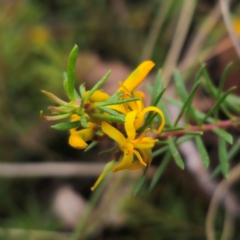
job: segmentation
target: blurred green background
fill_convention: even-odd
[[[48,99],[39,92],[44,89],[66,99],[62,86],[63,74],[67,67],[68,55],[74,44],[78,44],[80,50],[76,83],[86,82],[87,86],[94,83],[85,76],[95,70],[89,66],[94,62],[101,63],[114,63],[123,64],[133,70],[146,55],[154,61],[157,69],[163,66],[166,59],[184,1],[176,0],[170,6],[164,19],[161,31],[153,46],[153,52],[144,52],[150,32],[158,14],[163,10],[167,1],[159,0],[151,0],[147,1],[139,0],[107,0],[103,1],[89,0],[82,1],[72,0],[68,1],[62,0],[45,1],[29,0],[1,0],[0,5],[0,142],[0,157],[1,163],[28,163],[82,161],[82,159],[94,159],[95,153],[86,154],[68,147],[68,132],[55,132],[50,128],[51,124],[42,120],[39,115],[40,110],[47,112]],[[129,198],[121,211],[128,213],[128,218],[115,228],[105,227],[88,239],[205,239],[205,218],[209,199],[187,171],[181,172],[172,162],[164,174],[160,184],[151,192],[143,190],[139,196]],[[11,178],[0,178],[0,234],[5,229],[27,229],[61,231],[73,231],[56,216],[52,202],[56,189],[64,185],[68,184],[87,201],[90,196],[90,187],[96,179],[90,177],[86,178],[79,176],[79,178],[23,178],[19,179]],[[191,41],[198,32],[201,25],[207,18],[215,6],[216,1],[199,0],[185,41],[178,60],[184,59],[185,54]],[[239,62],[234,51],[230,48],[223,53],[207,59],[210,72],[217,84],[221,71],[229,61],[237,62],[231,73],[233,81],[230,85],[235,84],[234,79],[239,79]],[[219,20],[217,26],[208,38],[199,52],[210,49],[220,43],[227,35],[223,22]],[[9,236],[7,232],[0,239],[36,239],[16,234],[14,238]],[[233,18],[240,15],[240,4],[235,1]],[[221,211],[217,222],[218,230],[221,232],[223,213]],[[208,143],[210,150],[214,151],[214,143]],[[161,162],[161,157],[156,162]]]

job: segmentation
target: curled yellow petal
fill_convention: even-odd
[[[102,131],[115,141],[119,144],[120,148],[126,144],[126,139],[122,133],[112,126],[106,122],[102,122]]]
[[[120,170],[127,169],[131,164],[133,160],[133,154],[128,154],[125,152],[124,151],[124,155],[120,163],[113,168],[112,171],[115,172]]]
[[[144,79],[154,66],[155,65],[152,61],[148,60],[149,61],[145,61],[138,66],[128,77],[123,83],[124,86],[131,92],[137,87],[141,84]]]
[[[125,120],[125,125],[124,123],[125,128],[128,138],[128,140],[132,140],[135,139],[136,133],[136,131],[134,125],[135,120],[137,112],[135,111],[131,111],[133,112],[130,112],[126,115]]]
[[[141,156],[138,151],[134,150],[133,152],[137,157],[139,161],[142,165],[146,167],[147,165],[143,160]]]
[[[143,110],[143,114],[145,115],[146,113],[151,111],[156,112],[160,115],[161,119],[161,123],[158,129],[158,133],[160,134],[165,124],[165,120],[163,112],[158,108],[153,106],[149,106],[151,107],[148,107]]]

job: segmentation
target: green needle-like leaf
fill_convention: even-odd
[[[161,75],[161,71],[159,70],[155,80],[153,88],[151,92],[152,97],[151,104],[152,106],[156,106],[161,97],[159,98],[160,93],[162,96],[161,91],[162,93],[166,90],[163,91],[163,80]]]
[[[68,69],[67,73],[68,79],[67,81],[68,85],[68,93],[71,100],[75,100],[74,94],[75,84],[75,80],[76,64],[78,53],[78,47],[79,46],[75,45],[70,54],[68,62]]]
[[[149,190],[152,190],[159,180],[167,166],[170,161],[171,157],[171,151],[168,151],[165,155],[156,172],[154,175],[150,185]]]
[[[173,78],[174,80],[177,91],[182,100],[183,101],[185,102],[186,101],[188,97],[188,93],[183,82],[183,80],[178,70],[174,70]]]
[[[98,141],[94,141],[92,142],[85,148],[84,152],[87,152],[93,148],[98,144]]]
[[[83,98],[83,96],[86,90],[85,88],[85,84],[81,84],[79,88],[80,96],[82,100]]]
[[[184,163],[180,155],[173,139],[174,138],[169,137],[171,138],[168,138],[169,142],[169,146],[173,157],[177,165],[182,169],[184,169]]]
[[[228,152],[227,155],[228,153],[228,162],[230,162],[239,151],[240,149],[240,139],[238,139],[238,140],[234,145]],[[219,164],[214,170],[212,173],[211,177],[214,178],[221,172],[221,167]]]
[[[112,109],[105,107],[101,107],[97,108],[99,109],[110,114],[110,115],[115,116],[120,118],[125,119],[124,115],[119,113],[116,111]]]
[[[233,139],[232,135],[225,131],[225,130],[217,128],[214,128],[213,131],[215,133],[221,138],[222,138],[226,141],[231,144],[233,143]]]
[[[139,179],[134,191],[134,195],[137,195],[140,190],[141,190],[144,185],[144,183],[145,183],[147,178],[147,174],[145,174],[141,176],[140,179]]]
[[[200,83],[201,82],[196,82],[193,87],[188,97],[183,105],[183,107],[182,107],[180,112],[174,124],[174,126],[176,126],[181,118],[184,112],[189,106],[191,107],[190,105],[192,101],[196,91]]]
[[[230,93],[234,90],[235,90],[235,87],[230,88],[227,92],[226,92],[223,94],[222,95],[212,108],[205,116],[203,120],[200,122],[203,123],[207,120],[207,118],[210,116],[215,113],[222,103]]]
[[[111,71],[108,71],[100,81],[96,83],[87,96],[86,95],[85,102],[86,102],[88,101],[95,91],[99,89],[105,82],[107,80],[111,73]]]
[[[227,177],[229,170],[227,154],[227,149],[226,142],[223,138],[219,138],[219,147],[218,149],[219,153],[219,157],[221,169],[222,172],[224,177]]]
[[[76,121],[72,122],[70,122],[60,123],[52,126],[50,127],[56,130],[60,130],[63,131],[68,130],[74,128],[76,128],[80,126],[80,121]]]
[[[206,169],[207,168],[208,168],[210,162],[209,157],[209,156],[205,147],[203,143],[201,138],[198,136],[195,137],[196,141],[197,148],[199,152],[203,163]]]
[[[141,100],[141,98],[131,98],[127,99],[119,100],[115,102],[99,102],[92,104],[96,107],[99,107],[108,106],[121,104],[135,101]]]
[[[111,116],[109,116],[101,114],[92,114],[92,117],[94,117],[102,119],[106,121],[117,122],[123,122],[121,123],[125,122],[125,118],[124,117],[116,116],[109,115]]]

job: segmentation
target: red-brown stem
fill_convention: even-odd
[[[191,126],[183,130],[173,131],[169,132],[165,132],[161,133],[160,137],[163,138],[169,137],[172,136],[179,136],[183,135],[188,132],[191,131],[191,132],[198,131],[202,131],[203,133],[209,131],[213,130],[215,128],[227,128],[231,126],[235,126],[240,125],[240,121],[228,120],[224,120],[226,121],[220,121],[215,123],[209,124],[204,124],[200,126]]]

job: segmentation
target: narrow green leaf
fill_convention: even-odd
[[[156,106],[159,100],[158,99],[160,94],[163,90],[163,80],[161,74],[161,70],[159,70],[156,77],[154,84],[153,89],[151,93],[152,97],[151,104],[152,106]]]
[[[218,149],[219,153],[219,157],[221,169],[222,173],[224,177],[227,177],[229,170],[227,154],[227,147],[226,142],[223,138],[219,138],[219,147]]]
[[[240,139],[238,139],[238,140],[234,145],[228,152],[227,154],[228,160],[229,163],[239,151],[240,149]],[[214,170],[212,173],[211,177],[214,179],[221,171],[221,167],[219,164]]]
[[[68,130],[74,128],[76,128],[80,126],[80,121],[73,121],[75,122],[70,122],[60,123],[52,126],[50,127],[56,130],[60,130],[62,131],[64,130]]]
[[[134,191],[134,195],[137,195],[140,190],[141,190],[144,185],[145,182],[147,178],[147,175],[145,174],[143,175],[142,175],[138,181],[137,186],[136,186]]]
[[[116,111],[112,109],[105,107],[99,107],[99,109],[110,114],[110,115],[122,118],[123,119],[125,119],[124,115],[119,113]]]
[[[77,47],[76,43],[70,54],[68,62],[68,69],[67,73],[68,79],[67,84],[68,82],[68,93],[71,100],[75,100],[74,94],[75,84],[75,80],[76,64],[78,53],[78,45]]]
[[[116,92],[105,102],[110,103],[118,101],[121,97],[122,97],[123,93],[119,91]]]
[[[163,173],[170,161],[171,157],[171,152],[169,151],[167,151],[163,158],[163,159],[158,168],[152,179],[149,189],[150,190],[152,190],[155,186],[159,180]]]
[[[87,116],[84,114],[82,115],[81,116],[80,122],[82,127],[85,128],[90,128],[90,126],[88,124]]]
[[[165,129],[161,132],[172,132],[186,129],[183,127],[170,127]]]
[[[225,68],[223,72],[219,83],[218,90],[217,99],[220,99],[221,94],[223,91],[224,84],[226,79],[226,77],[229,71],[233,64],[231,61]]]
[[[174,126],[176,126],[181,118],[185,110],[186,109],[190,106],[191,107],[190,105],[192,101],[196,91],[200,83],[201,82],[196,82],[193,87],[190,93],[189,94],[189,95],[184,103],[182,108],[174,124]]]
[[[93,104],[97,107],[107,106],[114,105],[116,105],[126,103],[135,101],[140,100],[142,99],[140,98],[128,98],[130,99],[119,100],[115,102],[98,102]]]
[[[198,151],[199,151],[202,161],[206,169],[207,168],[208,168],[210,162],[209,157],[209,156],[203,143],[201,138],[198,136],[195,137],[195,138]]]
[[[102,119],[106,121],[117,122],[123,122],[121,123],[125,122],[125,118],[124,117],[114,116],[109,116],[101,114],[92,114],[92,117],[94,117]]]
[[[226,141],[231,144],[233,143],[233,139],[232,135],[225,131],[225,130],[217,128],[214,128],[213,131],[215,133],[221,138],[222,138]]]
[[[154,158],[158,156],[168,150],[169,146],[164,146],[166,147],[161,147],[160,149],[156,150],[152,153],[152,157]]]
[[[173,157],[177,165],[182,169],[184,169],[184,163],[181,157],[175,144],[173,138],[169,137],[171,138],[167,138],[169,139],[169,146]]]
[[[188,93],[186,89],[181,76],[178,70],[175,69],[174,72],[173,77],[176,87],[176,89],[178,93],[182,100],[183,101],[185,102],[186,101],[188,97]]]
[[[83,84],[81,84],[79,88],[79,91],[81,99],[83,99],[83,96],[86,90],[85,87],[85,83]]]
[[[212,108],[205,116],[203,120],[200,122],[203,123],[207,120],[207,118],[210,116],[215,113],[222,103],[231,92],[237,88],[233,87],[231,88],[226,92],[223,94],[222,95]]]
[[[216,98],[217,94],[217,90],[213,84],[207,71],[206,68],[204,68],[203,73],[203,80],[202,82],[205,88],[212,97]]]
[[[98,144],[98,141],[94,141],[92,142],[85,148],[84,152],[87,152],[93,148]]]
[[[172,126],[172,122],[170,117],[167,111],[165,106],[164,105],[162,101],[160,101],[157,106],[163,113],[165,118],[166,123],[168,126]]]
[[[94,92],[100,88],[105,82],[107,80],[111,73],[111,71],[108,71],[99,82],[98,81],[90,91],[88,95],[86,96],[85,101],[86,102],[88,101],[91,96],[92,96]]]
[[[99,151],[99,155],[111,153],[117,150],[119,148],[116,146],[109,149],[105,150],[104,150],[100,152]]]

